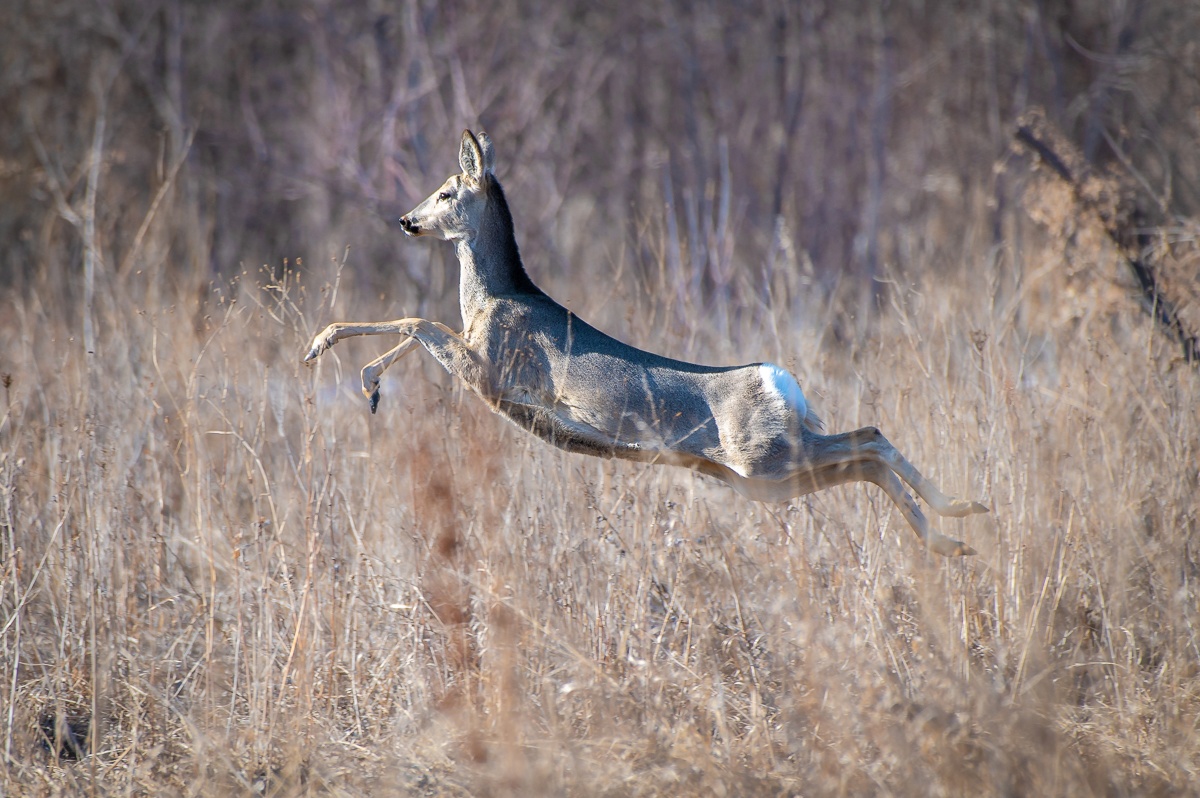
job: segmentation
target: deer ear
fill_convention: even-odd
[[[482,154],[483,170],[484,173],[490,175],[494,173],[494,147],[491,139],[486,132],[481,131],[475,136]]]
[[[470,130],[464,130],[460,148],[460,167],[467,178],[476,183],[480,183],[484,175],[484,158],[479,142]]]

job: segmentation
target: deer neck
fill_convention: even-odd
[[[504,279],[497,279],[494,254],[483,248],[477,247],[474,241],[463,241],[456,242],[456,252],[460,266],[460,279],[459,283],[460,305],[465,328],[470,328],[473,319],[482,313],[489,304],[489,300],[504,293]]]
[[[465,327],[470,328],[473,319],[485,311],[492,300],[498,297],[538,294],[542,293],[530,279],[525,271],[516,242],[511,218],[502,192],[493,179],[486,208],[478,230],[475,235],[456,241],[456,252],[460,265],[460,305]]]

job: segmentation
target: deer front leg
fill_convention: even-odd
[[[304,362],[315,359],[343,338],[365,335],[395,334],[417,340],[451,373],[461,378],[482,395],[489,396],[496,392],[486,384],[486,367],[462,337],[442,324],[418,318],[407,318],[392,321],[359,323],[353,322],[332,323],[314,338]],[[364,372],[364,390],[370,380],[375,381],[370,393],[375,393],[379,373],[408,350],[403,343],[369,365],[371,373]]]
[[[396,361],[413,351],[413,347],[418,341],[414,338],[408,338],[395,347],[365,366],[361,371],[362,391],[369,401],[370,410],[372,414],[376,413],[380,397],[379,388],[381,374]]]
[[[304,362],[310,362],[334,346],[339,340],[360,335],[405,334],[404,329],[418,319],[403,319],[386,322],[337,322],[329,324],[325,329],[314,338],[309,350],[304,358]]]
[[[395,347],[365,366],[361,371],[362,393],[368,398],[372,415],[376,412],[380,398],[379,387],[382,373],[400,359],[413,351],[413,345],[418,342],[416,338],[408,338]],[[438,322],[429,322],[446,333],[457,338],[462,337],[452,332],[449,328]]]
[[[310,362],[334,346],[337,342],[346,338],[367,335],[382,335],[389,334],[409,336],[420,338],[416,333],[423,325],[427,327],[437,327],[449,332],[448,328],[435,322],[414,317],[380,322],[333,322],[314,338],[309,350],[304,358],[304,362]]]

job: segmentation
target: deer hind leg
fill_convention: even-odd
[[[839,439],[842,456],[848,455],[855,457],[869,456],[884,463],[900,477],[941,516],[960,517],[989,511],[987,507],[977,502],[948,497],[938,489],[934,483],[925,477],[874,427],[866,427],[847,433],[829,436],[830,440]]]
[[[987,511],[982,505],[948,498],[920,473],[872,426],[851,432],[828,436],[813,436],[808,440],[809,458],[804,468],[810,473],[806,492],[855,481],[868,481],[882,488],[926,546],[937,553],[948,556],[974,554],[974,550],[959,541],[944,536],[930,528],[928,521],[900,480],[902,478],[941,515],[960,516]]]
[[[876,433],[870,445],[887,466],[901,478],[940,515],[948,517],[964,517],[972,514],[989,512],[988,508],[981,503],[947,496],[937,488],[935,484],[920,473],[883,435],[873,428],[858,431]]]
[[[879,486],[902,513],[910,526],[930,551],[945,556],[965,556],[977,554],[974,549],[962,542],[948,537],[930,528],[929,522],[913,498],[904,488],[896,474],[887,464],[872,459],[849,465],[846,472],[847,480],[865,480]]]

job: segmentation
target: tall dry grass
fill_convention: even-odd
[[[192,4],[21,2],[0,32],[0,99],[18,120],[0,133],[0,609],[0,792],[6,795],[855,795],[1194,794],[1200,766],[1198,635],[1200,376],[1142,309],[1117,252],[1064,194],[1008,152],[1010,124],[1027,103],[1042,103],[1092,160],[1124,163],[1160,213],[1154,237],[1196,297],[1196,97],[1195,4],[729,4],[645,3],[636,10],[566,2],[536,13],[522,3]],[[307,368],[299,362],[313,333],[330,320],[420,315],[456,324],[455,263],[445,244],[403,241],[389,222],[447,175],[462,126],[488,126],[532,276],[601,329],[642,347],[711,364],[771,360],[791,367],[832,430],[874,424],[946,491],[986,501],[991,514],[942,525],[981,553],[959,562],[929,556],[876,488],[848,485],[783,505],[755,504],[694,473],[562,454],[498,419],[420,352],[385,374],[380,414],[370,416],[356,374],[387,342],[350,339]]]
[[[1037,298],[1054,266],[1033,267],[999,307],[994,297],[1008,273],[1004,254],[972,263],[962,279],[899,286],[872,334],[848,349],[820,345],[828,317],[802,302],[742,315],[718,341],[698,316],[670,348],[699,359],[789,358],[833,429],[877,422],[916,464],[955,494],[987,497],[990,516],[944,524],[982,554],[955,562],[927,555],[881,494],[862,485],[836,489],[784,506],[750,504],[720,484],[682,471],[595,460],[555,451],[492,415],[423,356],[405,361],[387,375],[380,415],[372,417],[354,389],[358,367],[382,347],[367,339],[343,343],[311,370],[299,363],[311,332],[367,302],[339,264],[222,283],[203,300],[151,307],[111,294],[98,321],[103,345],[89,356],[64,326],[47,326],[35,299],[7,298],[5,412],[0,429],[4,529],[3,635],[4,787],[11,794],[364,794],[1149,794],[1192,790],[1197,770],[1197,391],[1195,370],[1172,364],[1173,346],[1135,314],[1076,315],[1071,325],[1013,322],[1048,310]],[[655,317],[672,286],[615,281],[612,291],[585,295],[576,308],[638,344],[663,343]]]

